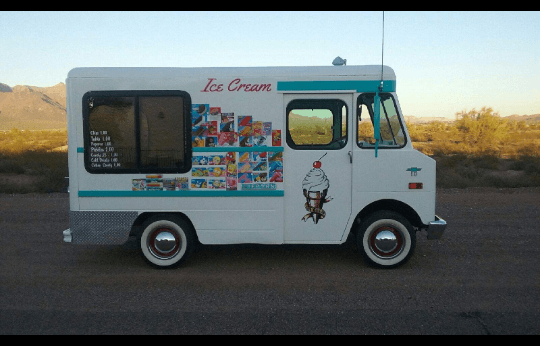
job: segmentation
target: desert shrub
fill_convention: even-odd
[[[540,186],[540,123],[528,123],[524,121],[514,121],[502,118],[490,107],[484,107],[479,111],[474,109],[456,113],[457,119],[454,123],[448,124],[437,122],[425,124],[407,124],[414,147],[425,154],[434,158],[437,162],[437,186],[458,188],[478,186],[513,187]],[[521,171],[521,174],[504,174],[505,170]]]
[[[66,181],[64,177],[68,176],[68,165],[67,152],[54,152],[50,150],[67,144],[67,131],[63,130],[59,131],[25,131],[14,129],[6,133],[0,133],[0,173],[5,174],[26,174],[40,177],[36,183],[20,186],[6,183],[5,180],[0,180],[0,192],[7,193],[52,192],[56,192],[65,191]]]
[[[507,138],[506,123],[500,117],[498,113],[493,111],[492,107],[484,107],[478,112],[474,109],[468,112],[463,111],[456,114],[459,119],[456,122],[456,127],[461,134],[461,138],[464,143],[477,147],[481,151],[491,150]]]
[[[489,153],[483,155],[475,156],[471,158],[474,166],[481,169],[496,170],[498,169],[499,163],[499,158],[496,156]]]
[[[529,156],[522,156],[520,161],[518,161],[523,163],[523,169],[526,173],[527,174],[540,176],[540,159],[539,157]]]
[[[296,145],[329,143],[332,139],[332,119],[323,119],[316,117],[292,116],[289,119],[289,126],[291,137]]]
[[[21,185],[23,186],[16,185],[9,183],[7,183],[1,179],[0,180],[0,193],[13,194],[24,194],[28,193],[35,192],[35,186],[33,185]]]
[[[413,142],[426,142],[431,140],[431,138],[423,125],[419,124],[413,124],[409,122],[406,122],[407,127],[409,134],[410,137]]]
[[[0,173],[27,174],[40,177],[36,183],[18,187],[16,187],[11,184],[0,183],[0,192],[7,193],[12,193],[41,192],[45,193],[56,192],[62,192],[66,190],[66,178],[68,175],[68,158],[66,152],[29,151],[18,154],[2,155],[4,159],[0,163]],[[9,161],[9,164],[4,163]]]
[[[437,169],[437,180],[436,185],[440,188],[465,188],[470,187],[474,185],[468,178],[463,177],[454,170],[446,169],[448,170],[441,170]]]
[[[516,156],[520,159],[528,160],[528,158],[532,158],[534,157],[539,158],[540,156],[540,145],[535,144],[537,143],[531,143],[529,142],[525,144],[520,146],[517,150],[517,154]]]
[[[479,171],[476,167],[472,166],[458,166],[455,170],[457,174],[466,179],[470,181],[473,181],[479,178],[483,175],[481,171]]]
[[[11,159],[7,156],[0,153],[0,173],[13,174],[21,174],[25,173],[25,168],[23,167],[15,161]]]
[[[442,155],[440,154],[435,156],[435,158],[437,162],[437,167],[444,168],[453,168],[457,167],[458,164],[464,162],[467,158],[468,157],[464,154],[446,155]]]
[[[488,175],[483,178],[481,182],[478,186],[490,187],[505,188],[533,187],[540,186],[540,176],[534,176],[524,175],[517,177],[501,177],[490,175]]]
[[[19,153],[34,150],[50,150],[57,147],[67,145],[67,130],[53,130],[31,131],[26,130],[12,129],[11,131],[4,133],[0,133],[0,153]]]
[[[358,140],[361,141],[367,141],[371,143],[372,141],[374,144],[374,134],[373,125],[367,121],[363,121],[358,123]]]

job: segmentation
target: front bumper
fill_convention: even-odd
[[[440,218],[437,215],[435,216],[436,220],[429,223],[427,227],[427,234],[428,232],[427,239],[429,240],[433,240],[440,239],[442,236],[447,225],[446,221]]]

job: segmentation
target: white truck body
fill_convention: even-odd
[[[382,94],[388,103],[382,108],[389,113],[387,123],[394,133],[376,149],[373,144],[360,139],[358,115],[362,100],[369,100],[381,83],[381,66],[331,66],[325,67],[169,68],[76,68],[70,71],[67,80],[67,100],[71,223],[66,238],[76,244],[122,244],[146,216],[158,213],[179,213],[191,223],[200,242],[204,244],[260,243],[265,244],[303,243],[338,244],[345,242],[350,232],[368,213],[380,209],[399,211],[418,229],[442,222],[435,215],[436,182],[435,161],[415,150],[408,135],[396,92],[396,78],[393,69],[384,65]],[[175,168],[146,167],[143,163],[146,155],[160,155],[155,153],[146,154],[141,148],[160,138],[159,131],[171,131],[167,111],[151,116],[152,97],[162,100],[172,93],[184,108],[175,124],[184,133],[178,138],[184,160]],[[302,126],[298,119],[321,121],[314,138],[321,138],[322,143],[306,144],[297,127]],[[135,109],[136,120],[125,120],[125,114],[111,116],[103,115],[103,110],[118,107],[112,100],[127,100],[120,107]],[[120,148],[132,132],[135,144],[128,155]],[[440,228],[433,238],[439,238],[444,227]],[[370,119],[364,111],[362,120]]]

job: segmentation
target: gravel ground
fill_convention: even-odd
[[[366,265],[352,242],[337,246],[303,245],[266,246],[261,245],[201,246],[183,266],[174,270],[155,270],[145,264],[133,239],[122,246],[78,246],[62,243],[62,231],[69,227],[67,194],[0,195],[0,334],[472,334],[540,334],[540,188],[526,189],[471,188],[467,189],[443,189],[438,192],[437,213],[449,223],[442,240],[427,241],[425,232],[418,233],[417,249],[412,259],[402,267],[392,270],[375,269]]]

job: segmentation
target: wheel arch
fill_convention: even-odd
[[[401,201],[393,199],[381,199],[373,202],[364,207],[357,215],[353,227],[359,224],[362,220],[366,218],[373,213],[380,210],[387,210],[396,212],[400,214],[404,217],[415,227],[421,228],[423,224],[419,215],[412,207],[405,203]]]
[[[155,212],[149,211],[151,212],[144,212],[140,214],[136,219],[133,224],[130,232],[130,236],[140,236],[144,230],[142,227],[145,222],[150,218],[158,215],[163,217],[170,216],[180,217],[190,225],[194,232],[195,236],[197,242],[199,242],[198,236],[195,228],[192,222],[189,217],[185,214],[181,212]]]

